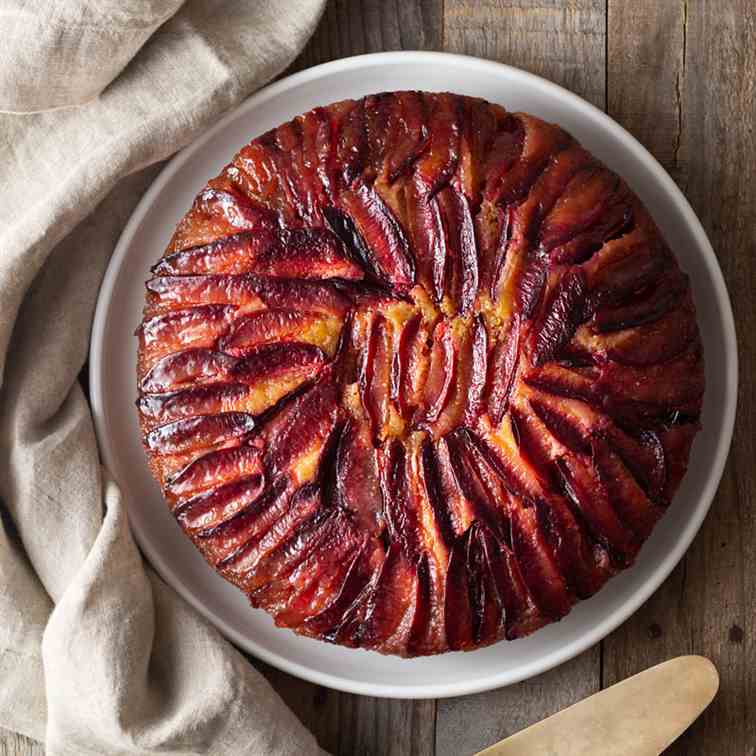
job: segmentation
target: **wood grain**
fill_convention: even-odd
[[[740,337],[740,390],[736,433],[722,484],[709,516],[681,566],[643,608],[604,642],[604,685],[608,685],[677,653],[702,653],[713,660],[722,676],[720,693],[701,719],[668,752],[675,754],[756,754],[756,551],[756,478],[754,474],[754,376],[756,372],[756,310],[752,293],[756,276],[756,193],[754,159],[756,152],[756,57],[756,13],[750,0],[709,3],[700,2],[658,3],[654,0],[632,3],[609,0],[608,80],[610,114],[645,141],[673,174],[706,228],[728,284]],[[655,30],[653,45],[648,35]]]
[[[328,4],[321,23],[309,43],[292,67],[292,71],[340,58],[367,53],[396,50],[442,50],[442,0],[331,0]]]
[[[606,31],[605,0],[446,0],[444,16],[444,44],[447,51],[473,55],[506,63],[545,77],[573,91],[603,109],[605,104],[605,53]]]
[[[599,647],[597,646],[557,668],[522,683],[505,688],[471,696],[439,700],[436,732],[437,754],[446,756],[472,754],[594,693],[599,689],[600,679]]]

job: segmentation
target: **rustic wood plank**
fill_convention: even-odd
[[[443,0],[400,0],[396,2],[385,2],[381,0],[331,0],[314,35],[290,70],[295,71],[331,60],[360,54],[393,50],[442,49],[442,10]]]
[[[609,684],[674,655],[689,652],[705,654],[714,661],[721,675],[721,691],[710,708],[669,752],[675,754],[756,754],[756,615],[756,557],[753,546],[756,541],[756,485],[753,428],[756,421],[756,310],[752,301],[756,272],[753,251],[756,246],[756,190],[752,160],[756,150],[756,57],[756,14],[751,0],[731,0],[714,4],[689,0],[668,4],[649,0],[632,4],[609,0],[608,78],[610,113],[650,146],[683,188],[706,229],[719,258],[733,302],[740,343],[740,389],[736,432],[724,478],[709,516],[681,566],[643,608],[604,642],[604,684]]]
[[[570,661],[546,673],[513,686],[471,696],[438,700],[436,742],[438,756],[463,756],[474,753],[598,691],[600,680],[600,648],[596,646]]]
[[[395,756],[431,756],[434,752],[435,700],[409,701],[376,698],[342,693],[303,681],[256,661],[255,666],[260,669],[276,690],[302,721],[315,735],[321,746],[336,756],[351,756],[355,754]]]
[[[446,0],[444,19],[444,50],[492,59],[513,65],[549,79],[577,93],[602,109],[605,103],[605,0]]]
[[[571,0],[567,2],[540,0],[517,0],[502,2],[491,0],[446,0],[444,20],[444,49],[505,62],[546,77],[572,90],[601,108],[605,107],[605,0]],[[596,646],[570,662],[541,676],[514,686],[469,697],[441,700],[437,704],[436,753],[440,756],[470,754],[597,691],[600,686],[600,648]]]
[[[0,729],[0,756],[44,756],[44,748],[40,743],[8,730]]]

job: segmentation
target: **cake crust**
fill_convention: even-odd
[[[139,335],[137,409],[149,464],[177,521],[208,562],[284,628],[339,644],[407,656],[466,650],[523,636],[562,617],[633,561],[680,484],[698,426],[704,387],[702,350],[690,285],[648,212],[626,184],[558,126],[473,98],[444,93],[393,92],[317,108],[253,140],[200,192],[151,272]]]

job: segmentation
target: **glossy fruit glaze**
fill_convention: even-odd
[[[472,648],[522,636],[560,618],[633,561],[680,484],[697,429],[704,387],[702,353],[689,284],[648,213],[626,185],[556,125],[479,100],[451,95],[399,91],[318,108],[251,141],[199,194],[152,273],[139,338],[139,414],[150,465],[177,520],[210,564],[285,628],[336,643],[409,656]]]

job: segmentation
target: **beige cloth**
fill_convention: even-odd
[[[0,724],[44,741],[49,754],[318,754],[316,742],[245,659],[145,566],[131,537],[119,491],[100,468],[89,409],[77,379],[87,354],[90,325],[99,283],[122,226],[156,172],[154,165],[206,129],[228,108],[281,71],[296,56],[320,17],[323,0],[190,0],[181,7],[175,0],[4,0],[0,9],[0,142],[0,500]]]

